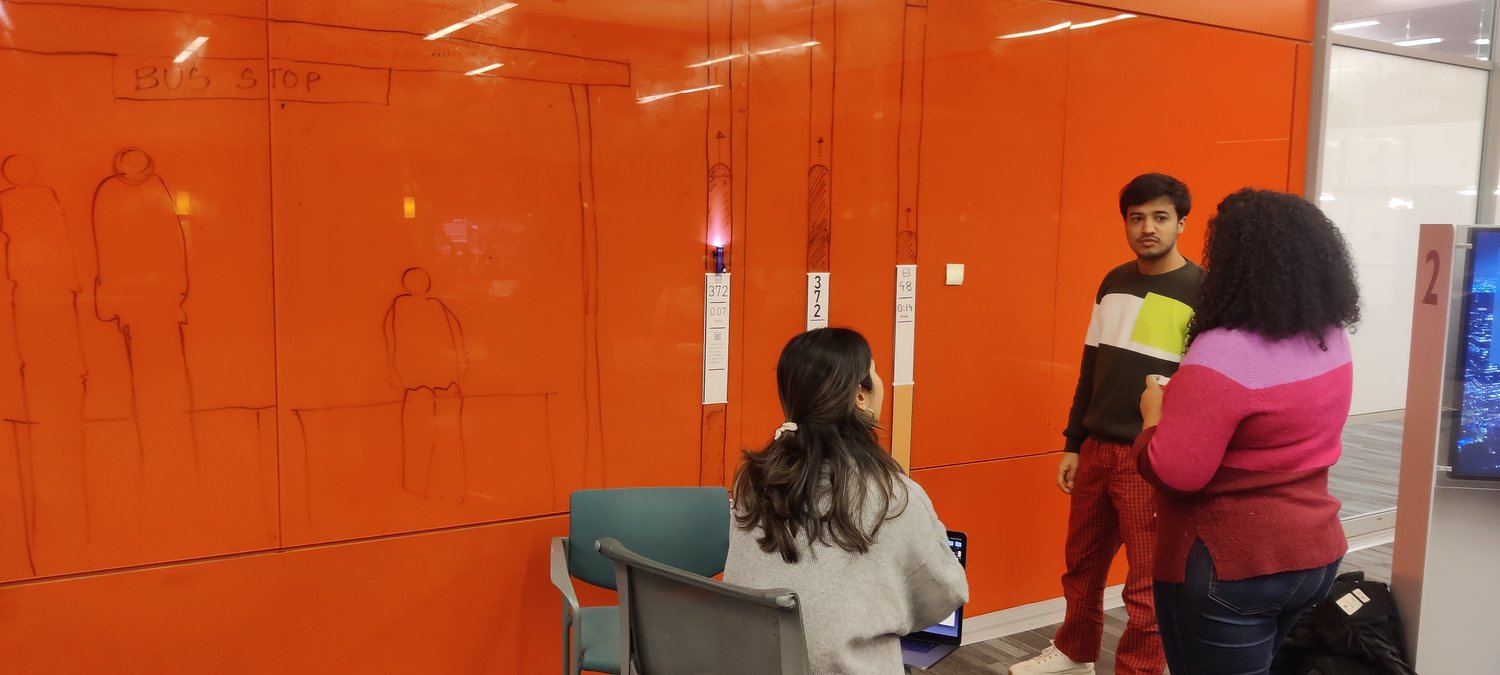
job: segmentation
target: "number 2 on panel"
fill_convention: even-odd
[[[1432,273],[1428,288],[1423,300],[1423,304],[1438,305],[1438,295],[1435,290],[1438,283],[1441,263],[1441,256],[1437,250],[1429,250],[1426,254],[1425,261],[1432,264]]]
[[[818,320],[823,319],[822,297],[823,276],[813,276],[812,280],[813,298],[811,319]]]

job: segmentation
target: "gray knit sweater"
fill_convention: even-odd
[[[787,564],[779,554],[762,552],[757,542],[761,533],[732,526],[724,580],[753,588],[787,588],[798,593],[813,673],[903,674],[899,637],[939,622],[968,600],[968,587],[964,571],[949,548],[945,528],[936,515],[928,495],[914,481],[901,476],[907,495],[898,493],[870,551],[864,554],[849,553],[829,543],[810,544],[802,536],[799,563]],[[879,504],[873,493],[865,502]],[[880,514],[871,514],[868,523]]]

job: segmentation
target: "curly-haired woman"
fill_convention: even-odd
[[[1328,469],[1338,461],[1352,390],[1352,366],[1347,330],[1359,320],[1358,289],[1350,255],[1339,229],[1319,210],[1299,196],[1247,188],[1226,197],[1209,223],[1203,258],[1206,272],[1183,363],[1164,388],[1151,377],[1140,403],[1145,428],[1135,442],[1141,474],[1158,489],[1158,536],[1154,564],[1156,613],[1172,675],[1268,672],[1274,653],[1300,614],[1328,593],[1347,545],[1338,515],[1340,504],[1327,490]]]

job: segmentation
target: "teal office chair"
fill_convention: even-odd
[[[617,606],[580,607],[572,578],[609,590],[616,590],[615,564],[598,553],[594,543],[603,538],[614,538],[647,557],[706,577],[722,573],[727,558],[730,517],[727,491],[721,487],[680,487],[676,488],[643,488],[575,491],[571,496],[569,537],[554,538],[551,545],[551,581],[562,595],[563,674],[572,675],[585,671],[621,674],[620,614]]]
[[[787,589],[754,589],[722,582],[672,567],[636,554],[611,537],[598,542],[599,553],[615,562],[619,594],[621,657],[629,675],[695,675],[708,672],[718,675],[811,675],[798,595]]]

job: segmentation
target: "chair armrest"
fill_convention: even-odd
[[[568,539],[564,537],[554,537],[551,542],[550,555],[550,577],[552,585],[562,594],[568,611],[568,620],[580,611],[580,607],[576,592],[572,584],[572,579],[568,570],[567,555]]]

